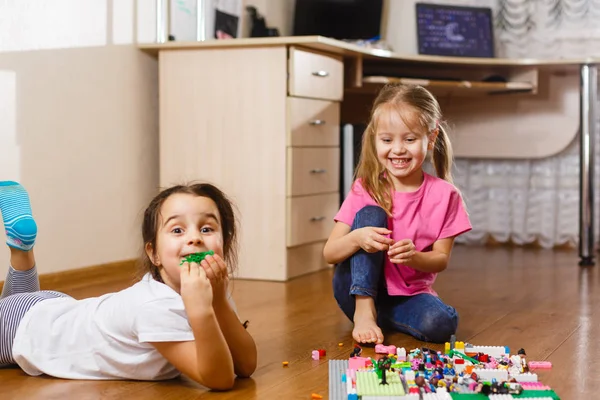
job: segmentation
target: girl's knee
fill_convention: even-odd
[[[440,311],[432,311],[425,314],[421,323],[420,331],[426,341],[437,343],[443,343],[449,341],[452,335],[456,333],[458,322],[458,316],[455,312],[451,313]]]
[[[356,228],[369,226],[382,227],[387,228],[387,223],[388,217],[385,211],[380,206],[369,205],[364,207],[358,211],[355,217],[354,224]]]

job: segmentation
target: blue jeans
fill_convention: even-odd
[[[438,343],[449,341],[451,335],[455,333],[458,325],[458,314],[454,308],[445,304],[439,297],[429,294],[419,294],[411,296],[390,296],[387,292],[383,271],[385,252],[368,253],[361,249],[334,268],[333,287],[334,296],[339,306],[348,318],[352,321],[355,309],[355,295],[369,296],[374,298],[378,317],[377,323],[381,328],[394,330],[408,334],[422,341]],[[366,206],[357,213],[353,222],[352,230],[364,227],[387,227],[387,215],[382,208],[375,206]]]

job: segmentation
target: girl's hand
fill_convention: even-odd
[[[215,300],[222,300],[226,298],[226,294],[228,282],[228,270],[225,261],[217,254],[206,256],[204,260],[200,264],[204,271],[212,286],[212,292],[213,290]]]
[[[180,273],[181,289],[180,291],[188,317],[192,318],[197,315],[202,315],[212,308],[213,292],[210,281],[204,269],[197,263],[184,263],[181,267]]]
[[[354,231],[359,245],[362,249],[369,253],[373,253],[379,251],[385,251],[394,243],[393,239],[384,236],[393,233],[389,229],[378,227],[364,227]]]
[[[397,242],[391,246],[388,252],[389,257],[391,262],[397,264],[410,265],[416,252],[414,243],[409,239],[405,239]]]

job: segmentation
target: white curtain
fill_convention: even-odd
[[[463,192],[474,229],[458,239],[461,243],[483,243],[491,239],[501,242],[511,241],[517,244],[537,243],[546,248],[565,244],[576,245],[578,241],[579,222],[579,136],[571,145],[561,153],[550,158],[522,161],[457,159],[454,173],[456,184]],[[600,57],[600,0],[498,0],[495,4],[496,39],[499,57],[516,58],[581,58],[589,56]],[[599,167],[600,149],[596,142],[595,153],[595,186],[600,182]],[[598,233],[598,199],[600,194],[596,186],[595,195],[595,225]],[[471,5],[479,3],[475,1],[462,1]],[[442,2],[456,4],[456,0]]]

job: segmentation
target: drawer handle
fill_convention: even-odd
[[[318,119],[316,120],[310,121],[309,124],[315,126],[321,125],[325,125],[327,121]]]
[[[309,173],[314,174],[319,174],[326,173],[326,169],[313,169],[309,171],[311,172]]]
[[[314,217],[310,218],[310,221],[313,222],[317,222],[321,221],[325,219],[325,216],[317,216],[319,217]]]
[[[329,76],[329,74],[328,72],[323,70],[318,70],[320,71],[316,71],[312,72],[312,75],[318,77],[325,77]]]

